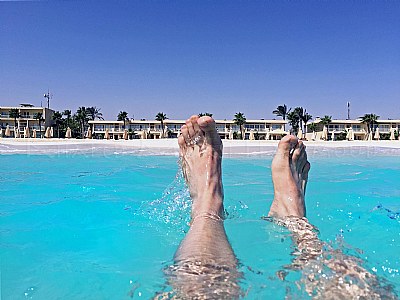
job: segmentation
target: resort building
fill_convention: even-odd
[[[325,127],[320,118],[318,118],[312,122],[308,123],[307,127],[308,129],[304,137],[308,140],[358,140],[379,139],[378,136],[385,134],[391,135],[393,131],[399,133],[400,127],[400,120],[377,120],[373,127],[373,132],[368,136],[369,131],[366,123],[364,123],[359,120],[333,120]],[[316,127],[314,132],[310,130],[310,125],[315,123]]]
[[[133,138],[150,139],[160,139],[163,133],[161,122],[153,120],[134,120],[124,121],[107,121],[101,120],[89,121],[94,138],[102,138],[119,139],[123,138],[125,129]],[[278,140],[288,133],[285,129],[287,122],[282,120],[247,120],[244,126],[245,132],[245,139],[257,139]],[[240,133],[240,127],[231,120],[216,120],[216,126],[219,134],[222,139],[232,139]],[[164,121],[164,137],[176,137],[179,135],[181,126],[185,124],[185,120],[172,120],[168,119]]]
[[[54,113],[54,110],[42,107],[35,107],[30,104],[20,104],[20,107],[0,107],[0,130],[2,130],[4,136],[7,129],[8,131],[9,129],[10,137],[25,137],[26,129],[28,127],[31,135],[34,129],[38,138],[43,135],[47,127],[50,127],[52,124],[52,117]],[[20,116],[16,119],[10,116],[10,111],[14,109],[18,110]],[[35,119],[38,113],[41,113],[43,119]]]

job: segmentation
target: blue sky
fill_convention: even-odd
[[[16,105],[25,101],[39,106],[48,87],[53,94],[52,107],[57,110],[71,109],[75,111],[78,106],[98,106],[107,119],[114,119],[120,110],[128,111],[130,117],[152,119],[161,110],[170,118],[179,119],[201,112],[212,112],[216,118],[231,119],[237,111],[244,112],[247,118],[273,118],[272,110],[284,103],[291,107],[304,106],[313,117],[329,114],[336,118],[346,118],[346,102],[351,101],[351,118],[373,112],[384,118],[400,118],[400,1],[135,1],[63,1],[59,2],[0,2],[0,105]]]

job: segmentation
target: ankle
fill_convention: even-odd
[[[192,217],[190,224],[191,227],[193,223],[197,221],[203,220],[210,220],[218,222],[223,222],[224,219],[223,218],[220,214],[216,214],[212,212],[201,212]]]
[[[193,203],[191,217],[192,215],[192,220],[198,217],[199,216],[215,216],[218,218],[223,219],[224,213],[223,199],[221,198],[208,198],[206,199],[197,199]],[[210,199],[212,199],[212,201],[210,204]],[[207,200],[208,199],[208,203]]]

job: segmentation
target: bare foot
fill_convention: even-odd
[[[280,142],[275,156],[272,163],[272,177],[274,188],[274,199],[270,209],[269,216],[282,218],[288,216],[305,217],[306,211],[304,198],[306,186],[308,178],[308,173],[310,169],[310,164],[307,160],[307,156],[303,142],[298,140],[295,136],[290,135],[284,137]]]
[[[191,116],[181,128],[181,134],[178,139],[183,172],[190,191],[190,194],[193,202],[192,207],[192,222],[197,216],[204,215],[215,216],[222,219],[223,215],[223,192],[221,167],[222,153],[222,143],[215,127],[215,122],[211,117],[205,116],[200,118],[197,116]]]

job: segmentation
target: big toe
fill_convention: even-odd
[[[292,135],[287,135],[281,139],[278,145],[278,151],[290,153],[289,152],[296,147],[299,141],[298,142],[298,138]]]
[[[204,116],[198,119],[198,123],[200,128],[205,134],[205,136],[208,142],[214,146],[218,146],[222,145],[222,143],[219,135],[217,131],[214,119],[208,116]]]
[[[197,122],[201,130],[202,130],[205,132],[211,132],[216,131],[215,123],[214,119],[208,116],[203,116],[198,119]]]

